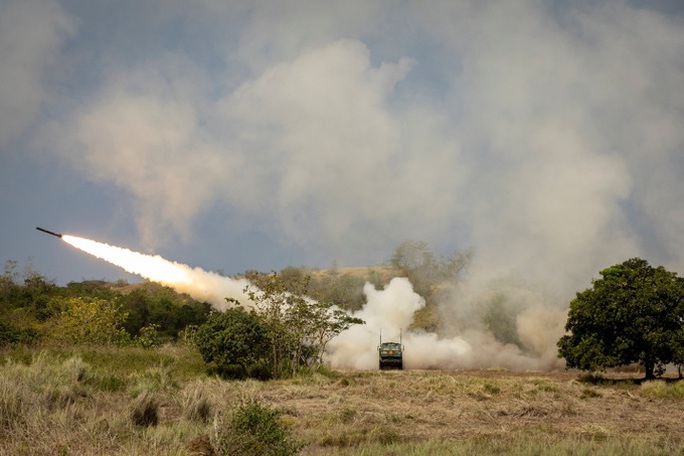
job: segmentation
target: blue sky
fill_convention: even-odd
[[[250,269],[268,271],[295,264],[316,267],[377,265],[387,260],[396,246],[405,239],[425,240],[439,254],[473,249],[478,266],[490,278],[516,278],[565,295],[587,285],[600,269],[636,256],[683,273],[684,207],[684,11],[680,2],[578,1],[376,1],[152,1],[4,0],[0,7],[0,260],[27,263],[59,283],[84,279],[132,279],[128,275],[34,230],[37,225],[231,274]]]

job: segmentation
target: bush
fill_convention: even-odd
[[[7,345],[22,344],[20,343],[29,344],[34,343],[39,339],[39,335],[37,331],[31,328],[19,328],[0,320],[0,347]]]
[[[142,347],[148,349],[158,347],[161,343],[158,331],[159,325],[153,324],[155,323],[150,323],[140,329],[139,334],[135,339],[136,343]]]
[[[208,321],[199,327],[195,336],[195,343],[204,361],[209,365],[209,369],[226,378],[242,378],[247,375],[249,366],[261,362],[267,355],[267,342],[266,329],[262,322],[254,312],[248,312],[239,306],[222,312],[215,312],[210,315]]]
[[[66,308],[57,320],[53,330],[53,336],[56,340],[72,344],[105,345],[115,344],[120,345],[128,342],[129,336],[122,326],[127,317],[126,313],[122,311],[121,306],[113,302],[95,298],[80,298],[76,297],[68,299],[65,303]]]
[[[247,367],[247,376],[250,378],[264,381],[272,379],[273,377],[272,371],[269,365],[265,361],[261,361],[251,365]]]
[[[247,455],[284,456],[297,454],[301,446],[292,440],[287,429],[280,423],[280,413],[253,400],[238,405],[225,425],[218,427],[214,445],[219,455]]]

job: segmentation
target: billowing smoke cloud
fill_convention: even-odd
[[[445,328],[438,332],[410,329],[416,312],[425,306],[424,299],[414,292],[410,282],[404,278],[395,278],[382,290],[376,290],[372,284],[366,284],[364,290],[368,302],[354,316],[362,318],[367,324],[354,326],[328,343],[326,361],[335,368],[366,369],[376,369],[378,365],[378,354],[376,350],[381,333],[384,341],[399,341],[400,336],[405,347],[404,356],[404,367],[411,369],[462,369],[492,367],[502,367],[515,370],[535,370],[560,368],[564,364],[556,356],[555,343],[563,332],[564,315],[562,311],[539,306],[532,306],[524,310],[517,318],[517,332],[520,338],[520,344],[504,343],[496,339],[491,332],[483,328],[480,316],[473,315],[455,320],[441,320],[448,324],[458,322],[463,328],[453,335],[445,335]]]
[[[332,13],[305,0],[281,9],[270,2],[224,6],[205,2],[192,12],[173,2],[142,31],[139,21],[130,24],[133,37],[118,30],[110,43],[89,42],[105,52],[97,61],[109,69],[79,104],[43,129],[42,142],[92,181],[115,186],[128,193],[144,243],[151,247],[177,237],[190,240],[197,221],[211,209],[230,213],[231,219],[303,250],[312,262],[370,264],[385,260],[392,248],[405,238],[425,239],[440,249],[471,246],[492,278],[511,275],[568,297],[602,267],[632,256],[648,255],[674,269],[684,265],[672,245],[680,244],[684,217],[677,203],[684,195],[681,185],[684,108],[681,11],[670,16],[657,9],[636,8],[619,1],[551,6],[536,0],[520,2],[435,2],[429,8],[419,3],[395,7],[354,2]],[[186,27],[173,48],[151,39],[179,21]],[[196,52],[202,42],[193,31],[216,45]],[[148,42],[149,50],[133,39],[137,34]]]
[[[684,242],[684,154],[684,11],[676,2],[557,2],[537,0],[482,2],[478,0],[394,3],[351,1],[334,7],[310,0],[298,0],[281,7],[270,2],[159,2],[142,12],[136,4],[84,8],[75,0],[36,3],[12,0],[2,6],[0,70],[21,83],[16,88],[0,77],[1,114],[0,143],[28,131],[33,147],[102,188],[121,191],[126,212],[132,212],[145,247],[197,239],[197,228],[209,219],[263,233],[276,245],[300,248],[310,264],[379,264],[404,239],[425,239],[439,251],[473,248],[478,267],[441,302],[442,341],[459,341],[458,347],[483,345],[488,328],[475,327],[479,310],[493,293],[518,303],[516,318],[522,358],[532,353],[545,360],[546,327],[532,322],[549,320],[602,268],[636,255],[678,271],[684,270],[684,257],[676,247]],[[488,357],[508,353],[506,345]],[[33,21],[46,27],[20,27]]]
[[[45,86],[46,73],[54,69],[58,51],[66,39],[76,31],[76,20],[65,13],[55,1],[28,0],[16,2],[3,2],[0,6],[0,40],[3,44],[0,48],[0,147],[6,146],[24,132],[40,115],[41,105],[50,101],[54,97]]]

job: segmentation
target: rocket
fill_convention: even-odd
[[[48,230],[40,227],[36,227],[36,229],[42,232],[55,236],[59,238],[62,238],[62,234],[51,231]]]

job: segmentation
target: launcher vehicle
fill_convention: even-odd
[[[399,343],[395,342],[382,342],[382,335],[380,335],[380,345],[378,346],[379,360],[379,370],[394,369],[403,370],[403,346],[401,342],[402,339],[401,334]]]

